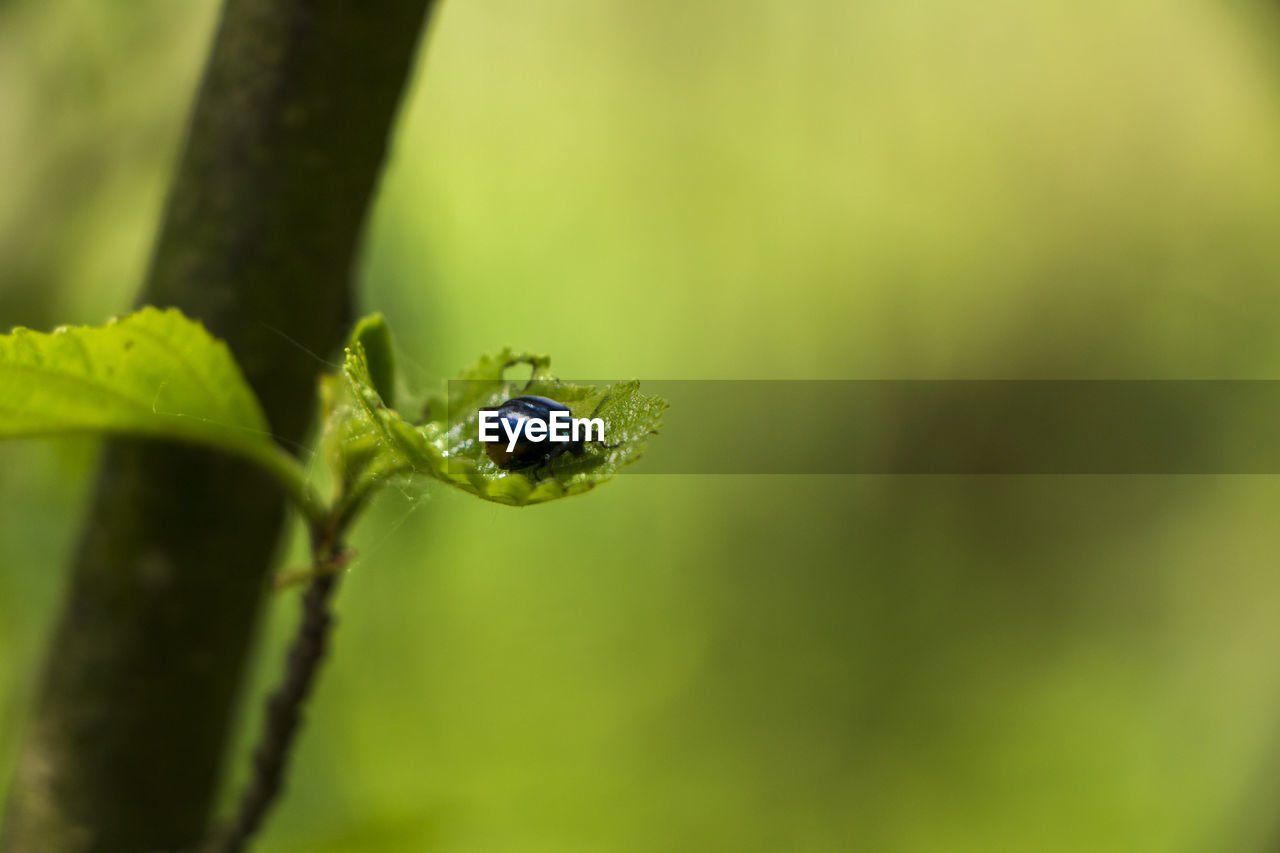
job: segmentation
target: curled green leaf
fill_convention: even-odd
[[[352,342],[360,345],[363,349],[368,367],[368,372],[372,385],[387,406],[395,407],[396,403],[395,390],[395,362],[391,334],[382,314],[376,313],[364,318],[357,323],[351,335]]]

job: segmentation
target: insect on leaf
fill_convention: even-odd
[[[548,373],[549,358],[505,349],[495,355],[483,357],[450,383],[449,396],[428,401],[426,422],[415,426],[387,405],[372,377],[365,345],[353,338],[344,365],[345,388],[340,394],[331,389],[336,417],[327,430],[335,437],[340,474],[354,494],[361,496],[381,480],[396,475],[429,476],[490,501],[519,507],[588,492],[640,457],[651,435],[657,432],[666,401],[641,393],[637,380],[598,387],[560,383]],[[582,457],[562,455],[544,470],[504,471],[491,463],[478,439],[478,411],[522,394],[545,396],[567,405],[576,417],[598,417],[604,422],[606,442],[590,443]],[[533,368],[529,381],[508,379],[506,372],[521,364]]]

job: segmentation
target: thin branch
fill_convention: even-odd
[[[253,756],[251,780],[240,801],[238,812],[226,833],[214,843],[213,850],[219,853],[240,853],[259,828],[282,789],[285,768],[300,728],[303,705],[313,689],[318,670],[328,647],[329,637],[334,620],[329,605],[339,577],[337,572],[317,574],[302,597],[302,618],[288,655],[284,679],[266,702],[263,730]]]
[[[310,581],[323,574],[330,574],[338,572],[347,567],[355,556],[354,550],[347,549],[340,552],[329,560],[312,564],[307,566],[282,571],[273,579],[273,588],[277,593]]]
[[[46,670],[18,759],[0,837],[5,853],[106,853],[188,849],[206,837],[236,699],[281,529],[284,498],[269,479],[251,466],[202,451],[121,440],[108,446],[58,624],[45,654]],[[274,433],[286,447],[303,442],[314,407],[315,365],[294,347],[326,355],[342,342],[357,247],[424,20],[434,0],[395,0],[372,7],[336,0],[227,0],[140,301],[181,308],[227,342],[261,400]],[[314,524],[317,514],[309,495],[295,489]]]

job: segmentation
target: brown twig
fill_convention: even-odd
[[[305,591],[302,602],[302,619],[289,652],[284,679],[267,701],[262,734],[253,755],[251,780],[241,799],[237,815],[226,832],[212,847],[219,853],[237,853],[244,850],[282,789],[284,770],[294,741],[300,729],[302,707],[313,687],[318,670],[327,648],[329,635],[334,621],[329,604],[340,574],[329,572],[318,574]]]
[[[339,572],[347,567],[356,555],[353,550],[348,549],[340,552],[334,557],[326,562],[282,571],[272,580],[273,589],[277,592],[282,592],[290,588],[312,580],[320,575]]]

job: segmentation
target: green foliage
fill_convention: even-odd
[[[387,405],[377,390],[363,338],[357,333],[348,349],[343,372],[347,384],[327,419],[332,432],[327,455],[352,498],[359,501],[372,487],[394,475],[420,474],[430,476],[485,499],[508,505],[523,506],[584,493],[610,479],[617,470],[637,460],[660,423],[666,401],[640,393],[637,380],[599,387],[561,383],[547,373],[550,358],[506,349],[494,356],[484,356],[452,383],[447,397],[428,400],[426,423],[416,427]],[[551,473],[538,478],[531,473],[499,470],[487,457],[477,437],[479,408],[494,406],[519,393],[543,395],[568,405],[575,417],[601,417],[609,446],[593,445],[583,457],[562,456],[555,460]],[[507,369],[523,364],[532,367],[529,383],[513,384],[504,377]]]
[[[0,337],[0,439],[94,432],[135,435],[198,444],[248,457],[278,476],[299,501],[305,504],[305,486],[300,468],[273,440],[261,406],[226,345],[175,309],[146,308],[102,327],[65,327],[46,334],[19,327]]]
[[[127,434],[194,443],[249,457],[277,476],[314,523],[328,518],[344,525],[375,489],[395,476],[429,476],[493,502],[522,506],[586,492],[639,458],[667,403],[640,393],[638,381],[598,388],[560,383],[547,373],[549,358],[505,351],[479,360],[451,388],[448,398],[430,401],[427,422],[415,426],[394,410],[395,367],[390,333],[380,314],[358,322],[349,342],[342,372],[321,377],[322,450],[335,474],[336,495],[327,510],[311,494],[300,465],[274,442],[260,404],[224,343],[175,309],[148,308],[99,328],[62,328],[48,335],[20,328],[0,338],[0,439],[90,431]],[[518,392],[549,396],[568,405],[575,415],[603,418],[610,444],[593,446],[582,458],[557,458],[551,475],[536,478],[529,473],[501,471],[489,461],[476,437],[479,407],[496,405],[517,392],[503,374],[518,363],[533,367],[532,380]]]
[[[351,335],[352,345],[359,344],[364,352],[371,384],[386,405],[392,407],[396,406],[395,387],[395,364],[392,341],[389,329],[383,317],[379,312],[366,317],[357,323]]]
[[[178,311],[148,308],[99,328],[60,328],[49,334],[18,328],[0,339],[0,437],[8,438],[91,431],[132,433],[188,440],[230,449],[269,442],[269,428],[257,400],[225,345]]]

